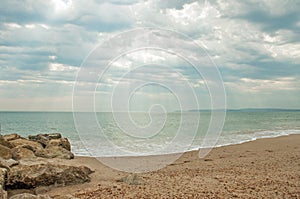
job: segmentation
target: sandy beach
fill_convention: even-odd
[[[76,157],[72,160],[69,160],[67,164],[76,165],[86,165],[95,171],[91,176],[91,182],[85,184],[62,187],[39,188],[33,192],[40,194],[46,194],[51,196],[64,195],[70,195],[80,198],[300,198],[300,135],[291,135],[274,138],[267,138],[241,144],[221,147],[213,149],[204,159],[198,159],[198,151],[187,152],[175,162],[160,170],[146,173],[142,173],[134,175],[112,169],[102,164],[96,158],[82,157]],[[9,191],[10,196],[16,193]],[[142,156],[139,161],[145,161]],[[161,158],[166,158],[166,156],[161,156]],[[65,164],[67,162],[60,160]]]

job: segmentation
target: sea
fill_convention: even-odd
[[[72,147],[72,151],[79,156],[93,156],[102,157],[140,155],[153,155],[173,153],[195,150],[206,147],[218,147],[228,145],[238,144],[262,138],[269,138],[294,134],[300,134],[300,110],[243,109],[241,110],[227,110],[224,125],[222,121],[218,123],[220,131],[214,132],[208,130],[212,122],[212,113],[209,111],[194,111],[163,113],[152,113],[152,114],[140,112],[130,113],[111,113],[107,112],[95,113],[49,112],[0,112],[1,135],[8,134],[17,133],[24,137],[29,135],[59,132],[70,140]]]

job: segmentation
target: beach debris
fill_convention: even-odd
[[[144,180],[141,178],[137,176],[139,175],[135,174],[132,174],[128,175],[124,177],[123,176],[120,180],[116,180],[119,182],[123,182],[129,185],[140,185],[145,184]]]
[[[48,185],[63,186],[77,184],[91,181],[89,175],[92,171],[88,168],[83,166],[77,167],[73,166],[61,165],[56,165],[48,163],[46,164],[19,165],[18,165],[10,169],[7,175],[7,179],[6,186],[11,189],[25,189],[34,188],[40,186],[50,186]]]

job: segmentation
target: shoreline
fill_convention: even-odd
[[[210,150],[216,149],[217,148],[231,146],[247,143],[252,142],[263,139],[267,139],[278,138],[288,136],[296,135],[300,135],[300,130],[298,129],[294,129],[296,130],[283,130],[286,131],[290,131],[295,133],[283,134],[275,135],[273,136],[257,137],[247,140],[241,141],[236,143],[232,143],[221,145],[217,145],[213,147],[209,148],[204,148],[206,147],[201,148],[201,147],[189,150],[182,152],[173,152],[162,154],[143,155],[122,156],[97,156],[99,157],[88,155],[78,155],[75,153],[73,154],[77,157],[81,157],[100,158],[129,158],[133,157],[135,158],[142,157],[161,156],[166,156],[171,155],[182,154],[196,151],[209,149]],[[87,148],[84,149],[89,153]]]
[[[300,135],[294,134],[295,135],[282,136],[274,138],[266,138],[239,144],[219,147],[212,149],[208,155],[201,160],[198,156],[198,151],[192,151],[184,153],[181,157],[174,162],[159,170],[146,173],[140,173],[136,174],[137,183],[132,185],[123,179],[131,176],[131,174],[113,169],[103,164],[93,157],[77,156],[72,160],[64,161],[60,161],[66,164],[79,166],[80,165],[87,166],[95,171],[91,176],[91,182],[82,184],[62,187],[50,187],[32,191],[39,194],[46,194],[53,197],[59,195],[66,195],[70,194],[78,198],[109,198],[133,198],[140,197],[149,198],[174,197],[185,198],[189,197],[193,198],[198,197],[202,198],[206,197],[211,198],[229,198],[233,197],[242,198],[300,198]],[[171,156],[170,155],[162,155],[158,157],[165,159]],[[137,157],[141,161],[147,159],[147,157]],[[129,157],[121,159],[131,161]],[[8,191],[11,196],[13,191]]]

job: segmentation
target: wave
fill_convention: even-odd
[[[157,145],[153,145],[153,149],[154,153],[149,153],[145,154],[141,153],[133,153],[132,157],[133,156],[161,155],[179,153],[198,150],[204,148],[215,148],[225,146],[240,144],[247,142],[254,141],[258,139],[271,138],[290,135],[295,134],[300,134],[300,130],[294,129],[289,130],[265,131],[258,131],[251,133],[248,132],[244,134],[242,132],[234,133],[228,133],[224,132],[219,138],[216,144],[212,145],[214,146],[197,144],[203,141],[202,139],[195,140],[193,144],[188,148],[188,150],[186,146],[180,146],[179,143],[174,144],[174,147],[170,147],[168,146],[170,150],[163,153],[157,153],[157,147],[162,148],[165,146]],[[106,151],[111,152],[104,155],[101,153],[97,153],[99,150],[92,146],[86,147],[80,142],[75,142],[77,143],[72,143],[73,148],[73,152],[78,156],[86,156],[109,157],[117,157],[128,156],[128,153],[120,154],[116,151],[114,151],[104,146],[100,151]],[[179,150],[184,148],[187,150]]]

